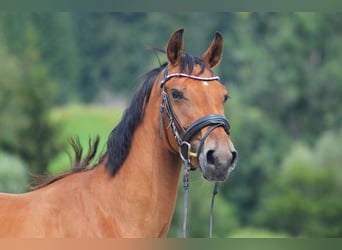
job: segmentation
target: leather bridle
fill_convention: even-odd
[[[189,185],[188,176],[190,170],[195,169],[191,164],[191,157],[196,157],[199,163],[199,155],[202,151],[205,140],[213,130],[221,126],[229,136],[230,132],[230,126],[228,120],[222,114],[210,114],[198,119],[188,127],[184,129],[173,109],[165,87],[166,83],[172,78],[187,78],[200,81],[216,81],[221,79],[217,76],[209,77],[204,77],[181,73],[168,73],[168,66],[165,66],[164,75],[160,85],[162,92],[162,98],[160,112],[160,138],[162,138],[163,129],[168,145],[173,151],[178,152],[172,147],[168,137],[167,128],[171,127],[175,139],[179,148],[179,153],[184,165],[184,173],[183,177],[184,191],[184,209],[183,232],[183,237],[186,237],[187,212],[188,194]],[[209,128],[201,139],[197,152],[192,152],[190,140],[191,140],[193,136],[206,127],[210,127]],[[216,181],[211,204],[210,225],[210,236],[212,236],[212,212],[214,201],[214,197],[217,192],[218,184]],[[164,115],[165,113],[169,121],[169,124],[166,128],[164,120]]]

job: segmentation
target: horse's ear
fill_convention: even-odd
[[[183,48],[184,46],[183,37],[182,37],[184,29],[180,29],[178,30],[172,34],[169,40],[167,47],[167,56],[170,63],[174,66],[178,65],[180,62],[182,58]]]
[[[218,64],[220,61],[222,56],[223,50],[223,38],[220,32],[216,32],[215,38],[214,39],[211,43],[209,47],[204,53],[202,56],[202,60],[206,62],[211,68]]]

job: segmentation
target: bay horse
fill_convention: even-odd
[[[89,167],[89,163],[94,157],[98,144],[98,137],[90,147],[88,155],[81,161],[82,149],[75,139],[72,144],[76,154],[76,163],[70,171],[47,181],[34,190],[23,194],[0,194],[0,237],[166,237],[174,211],[182,160],[188,162],[192,169],[199,169],[206,181],[223,182],[235,167],[237,160],[237,153],[230,139],[228,122],[224,116],[224,104],[228,96],[227,90],[211,70],[221,60],[223,48],[223,39],[219,31],[200,59],[183,52],[183,28],[170,35],[166,50],[167,62],[147,73],[132,101],[124,113],[122,119],[109,135],[106,151],[96,165]]]

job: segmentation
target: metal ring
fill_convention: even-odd
[[[191,145],[190,143],[186,141],[182,141],[180,146],[179,148],[179,152],[181,157],[183,161],[187,161],[190,162],[190,158],[193,157],[197,157],[197,153],[196,152],[192,152],[191,149]],[[186,156],[183,155],[183,145],[186,145],[187,149],[186,152]]]

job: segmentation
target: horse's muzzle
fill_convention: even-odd
[[[238,155],[236,150],[229,151],[225,151],[218,149],[211,148],[205,149],[200,153],[198,158],[201,171],[204,178],[209,181],[215,181],[222,182],[226,180],[230,174],[235,168],[237,163]]]

